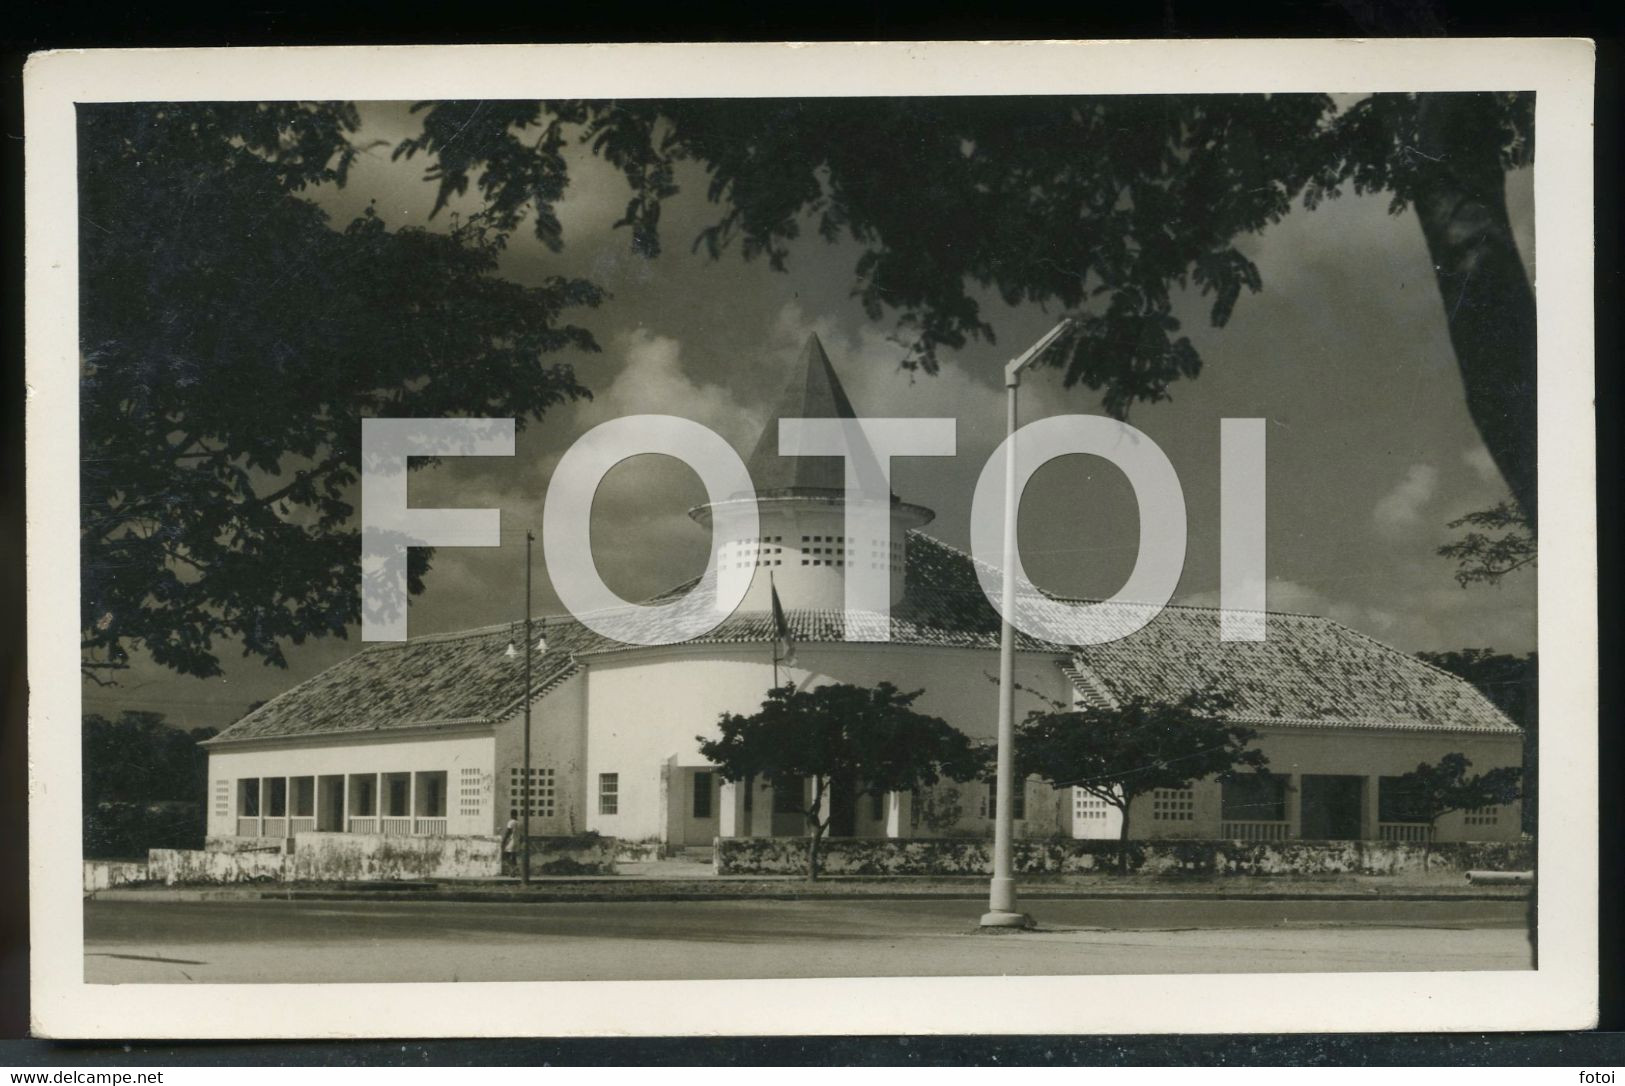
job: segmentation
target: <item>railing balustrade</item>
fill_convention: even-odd
[[[447,819],[443,817],[419,817],[414,819],[412,834],[422,836],[444,836],[447,832]]]
[[[292,836],[304,832],[313,832],[316,827],[316,821],[314,817],[294,817],[289,819],[288,836]]]
[[[378,832],[377,819],[371,816],[362,816],[360,817],[350,817],[348,824],[348,832],[355,834],[373,834]]]
[[[1387,823],[1379,823],[1379,840],[1402,843],[1425,843],[1433,840],[1434,828],[1431,823],[1411,822],[1391,822]]]
[[[1284,821],[1226,821],[1221,823],[1221,835],[1224,839],[1243,841],[1276,841],[1288,839],[1289,834],[1289,823]]]
[[[260,820],[258,816],[238,816],[237,821],[237,836],[254,837],[260,835]]]
[[[263,828],[260,835],[267,837],[286,837],[286,817],[268,817],[263,820]]]
[[[380,820],[382,821],[381,832],[386,835],[412,835],[412,817],[385,817]]]

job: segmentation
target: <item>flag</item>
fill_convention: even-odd
[[[771,605],[774,630],[774,644],[775,658],[791,665],[795,665],[795,644],[779,597],[775,586],[771,586]]]

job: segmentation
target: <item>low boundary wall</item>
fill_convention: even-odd
[[[1265,842],[1159,840],[1130,842],[1128,869],[1135,874],[1273,876],[1335,874],[1390,875],[1427,871],[1529,870],[1534,862],[1531,841],[1418,844],[1368,841],[1307,841]],[[829,875],[990,875],[992,841],[981,839],[884,839],[827,839],[820,846],[820,872]],[[1016,873],[1026,875],[1060,875],[1115,871],[1118,845],[1114,840],[1016,840],[1012,859]],[[806,871],[807,838],[718,838],[714,844],[717,874],[800,874]]]
[[[151,849],[146,865],[126,865],[145,868],[141,878],[166,885],[304,881],[321,882],[494,878],[502,873],[498,838],[474,836],[404,836],[314,832],[297,834],[283,850],[268,839],[253,839],[254,844],[231,846],[212,840],[204,850]],[[613,874],[617,839],[585,835],[576,837],[540,837],[531,839],[532,873],[543,875]],[[92,876],[87,863],[86,886],[90,890]]]

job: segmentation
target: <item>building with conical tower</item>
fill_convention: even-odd
[[[700,754],[697,736],[714,734],[720,714],[754,712],[776,679],[807,688],[834,682],[924,689],[915,708],[941,717],[975,739],[992,739],[996,725],[998,617],[984,595],[969,556],[925,534],[931,510],[886,493],[890,539],[854,538],[845,523],[846,477],[839,457],[780,457],[777,419],[858,417],[822,345],[813,337],[747,463],[757,491],[758,531],[717,553],[718,570],[751,577],[744,602],[706,634],[677,644],[638,646],[613,641],[567,616],[546,619],[547,642],[526,692],[508,625],[374,644],[261,706],[209,741],[211,838],[294,838],[301,833],[494,836],[520,806],[524,701],[533,707],[530,833],[539,836],[591,832],[674,850],[710,847],[718,837],[803,835],[806,786],[727,783]],[[1017,716],[1046,703],[1099,705],[1139,696],[1173,701],[1202,688],[1231,694],[1230,717],[1255,729],[1271,770],[1267,780],[1207,781],[1137,799],[1130,817],[1135,836],[1257,840],[1511,840],[1520,833],[1517,806],[1448,814],[1429,827],[1409,813],[1398,777],[1449,752],[1466,753],[1478,770],[1521,762],[1522,736],[1517,727],[1466,682],[1324,617],[1270,612],[1263,642],[1222,642],[1216,609],[1169,606],[1140,631],[1104,645],[1016,638]],[[875,838],[990,836],[995,805],[990,783],[972,781],[914,794],[832,797],[831,834]],[[1083,792],[1032,781],[1013,797],[1019,836],[1116,837],[1115,811]],[[846,629],[844,579],[857,564],[886,569],[891,587],[887,641]],[[777,587],[797,649],[794,662],[778,660],[768,584]],[[746,495],[692,510],[701,530],[723,521]],[[692,581],[655,599],[692,591]]]

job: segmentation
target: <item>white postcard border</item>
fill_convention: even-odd
[[[285,1037],[673,1035],[1581,1029],[1595,1022],[1597,993],[1596,588],[1592,282],[1592,44],[1560,39],[1392,40],[395,47],[94,51],[39,54],[26,67],[27,422],[30,858],[34,1031],[47,1037]],[[1407,90],[1536,90],[1541,558],[1538,572],[1542,734],[1540,887],[1541,969],[1529,972],[902,978],[831,980],[289,985],[85,985],[80,857],[78,587],[76,101],[1169,93]]]

